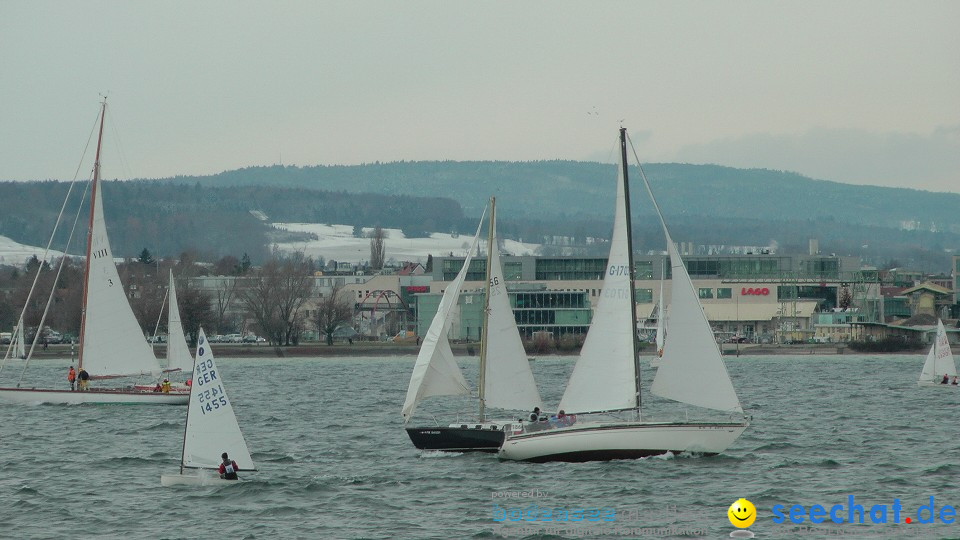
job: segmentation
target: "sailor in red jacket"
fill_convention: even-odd
[[[237,472],[239,468],[236,462],[230,459],[225,451],[222,455],[222,462],[219,467],[219,474],[220,478],[230,480],[237,480],[238,478]]]

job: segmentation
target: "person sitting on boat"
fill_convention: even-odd
[[[569,425],[569,420],[564,410],[559,410],[557,416],[557,420],[560,427],[563,427]]]
[[[539,419],[540,413],[540,409],[539,407],[535,407],[530,415],[529,420],[532,422],[537,422]]]
[[[162,383],[161,386],[161,391],[164,393],[170,393],[171,389],[171,384],[169,380],[170,379],[165,378]]]
[[[187,378],[185,382],[186,387],[189,388],[192,386],[192,380],[191,378]]]
[[[156,386],[154,387],[153,392],[157,392],[158,393],[162,391],[162,388],[160,382],[157,382]]]
[[[238,480],[237,471],[239,468],[235,461],[229,459],[228,455],[225,451],[222,455],[222,462],[218,469],[220,478],[228,480]]]
[[[69,381],[71,391],[75,390],[76,373],[73,366],[70,366],[67,376],[68,383]]]
[[[958,385],[958,378],[957,376],[953,376],[951,384],[954,385]]]
[[[79,390],[84,391],[88,390],[89,380],[89,374],[82,366],[79,370],[77,377],[79,381]]]
[[[944,374],[942,381],[941,379],[941,384],[948,384],[949,382],[949,376],[946,374]]]

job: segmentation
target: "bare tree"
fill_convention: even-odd
[[[329,295],[322,298],[318,304],[314,321],[316,323],[319,333],[325,335],[327,345],[333,345],[333,334],[340,325],[351,320],[353,316],[353,307],[347,295],[341,294],[343,287],[338,285],[333,288]]]
[[[379,270],[383,268],[385,260],[385,252],[384,239],[386,235],[384,231],[381,227],[377,226],[372,233],[370,243],[371,254],[370,261],[370,265],[373,270]]]
[[[283,259],[273,259],[264,264],[258,274],[247,282],[245,287],[237,293],[262,333],[275,345],[289,345],[298,343],[305,318],[301,308],[311,293],[312,285],[311,275],[313,266],[311,259],[299,252]]]
[[[214,299],[215,304],[216,326],[217,332],[222,334],[227,326],[228,328],[226,313],[234,299],[238,288],[238,277],[226,277],[221,280],[220,286],[216,288],[216,296]]]
[[[208,295],[196,289],[184,288],[183,291],[178,293],[178,299],[181,315],[181,323],[191,345],[195,345],[199,334],[199,328],[202,326],[210,328],[214,320],[214,316],[211,306],[211,301]]]

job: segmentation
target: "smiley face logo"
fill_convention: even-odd
[[[754,505],[749,501],[741,497],[733,503],[729,508],[727,514],[731,524],[738,528],[746,528],[752,525],[756,518],[756,510]]]

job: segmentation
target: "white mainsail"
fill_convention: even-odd
[[[232,407],[227,395],[220,372],[215,363],[213,353],[201,328],[199,332],[196,361],[193,371],[192,383],[185,430],[182,460],[183,467],[211,469],[219,467],[221,453],[226,452],[235,461],[241,470],[256,470]]]
[[[631,296],[630,248],[627,228],[626,197],[624,189],[623,162],[618,167],[618,177],[614,225],[607,267],[597,307],[594,311],[593,319],[578,360],[559,405],[567,414],[633,409],[638,406],[634,344],[635,334],[631,312],[634,308],[634,300]]]
[[[190,371],[194,363],[187,345],[179,311],[174,279],[172,269],[169,274],[169,293],[167,351],[167,369],[172,370],[179,369],[184,372]]]
[[[84,326],[82,340],[82,367],[94,377],[149,374],[158,375],[161,371],[161,367],[146,339],[129,303],[115,265],[107,234],[104,217],[100,181],[94,184],[93,207],[93,221],[90,239]]]
[[[684,264],[669,234],[664,230],[672,269],[670,339],[666,340],[662,363],[652,384],[651,390],[655,395],[693,405],[717,410],[743,412],[710,326]]]
[[[411,418],[419,402],[426,397],[446,395],[470,395],[471,389],[460,370],[450,348],[447,335],[451,325],[451,313],[456,305],[474,252],[477,248],[484,215],[482,216],[472,243],[469,248],[461,270],[448,285],[443,295],[436,314],[425,336],[412,373],[402,411],[405,423]]]
[[[497,247],[495,218],[491,212],[492,244],[490,248],[490,276],[488,310],[486,333],[486,357],[484,381],[484,401],[487,406],[515,410],[531,410],[535,407],[541,407],[542,403],[518,329],[513,311],[510,304]]]
[[[933,344],[928,354],[920,376],[920,381],[933,382],[940,382],[940,379],[945,375],[952,378],[957,375],[956,366],[942,320],[938,320],[937,333]]]

